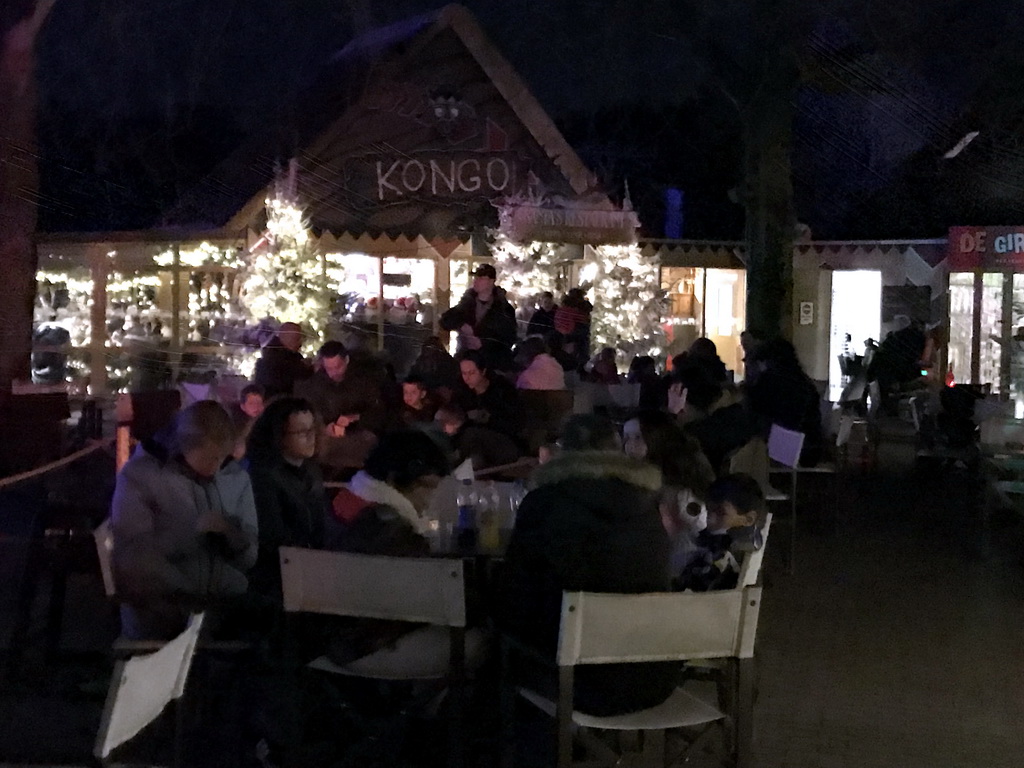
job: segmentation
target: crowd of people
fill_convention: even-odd
[[[430,548],[424,514],[440,481],[467,457],[476,468],[510,464],[525,453],[520,390],[566,388],[568,373],[580,371],[589,311],[581,294],[559,307],[545,294],[528,327],[539,332],[515,347],[516,317],[488,264],[477,269],[472,290],[441,321],[459,335],[460,351],[452,358],[436,340],[427,343],[407,378],[400,382],[374,356],[351,353],[338,341],[325,342],[312,363],[302,357],[302,328],[286,322],[264,350],[252,384],[227,408],[211,400],[192,404],[152,440],[141,443],[119,476],[111,513],[115,570],[125,634],[135,638],[168,639],[181,631],[191,611],[206,608],[218,630],[274,638],[282,609],[278,547],[289,546],[402,556],[427,554]],[[653,358],[636,358],[622,378],[612,355],[600,351],[589,372],[595,382],[639,384],[641,406],[621,425],[600,413],[572,415],[555,445],[545,446],[515,521],[495,596],[497,625],[550,656],[554,653],[563,590],[636,592],[734,587],[739,568],[731,548],[735,536],[756,529],[765,502],[757,481],[729,472],[729,455],[775,423],[805,432],[804,462],[819,460],[823,446],[818,390],[801,368],[791,345],[781,340],[762,341],[747,335],[746,380],[738,387],[709,339],[699,339],[662,374]],[[676,687],[678,670],[671,664],[592,668],[578,675],[577,707],[594,714],[611,714],[659,703]],[[327,641],[333,658],[350,661],[396,640],[405,630],[364,622],[344,627]],[[332,495],[325,489],[324,478],[341,474],[349,484]]]

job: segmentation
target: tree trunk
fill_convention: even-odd
[[[762,337],[789,336],[791,331],[792,248],[795,231],[795,220],[791,174],[792,106],[798,80],[792,49],[781,49],[766,66],[761,86],[748,105],[745,126],[746,239],[748,260],[747,291],[747,327]]]
[[[0,402],[9,395],[12,381],[27,375],[29,370],[36,263],[34,240],[37,216],[38,170],[36,152],[35,44],[41,28],[55,0],[38,0],[27,5],[25,15],[1,31],[0,48],[0,268],[4,277],[0,282]]]

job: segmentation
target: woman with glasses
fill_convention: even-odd
[[[279,594],[281,589],[278,549],[282,546],[322,548],[327,505],[321,473],[315,459],[321,430],[320,423],[309,402],[301,398],[283,397],[270,402],[252,427],[246,453],[255,497],[259,528],[259,554],[251,579],[252,589],[263,594]]]

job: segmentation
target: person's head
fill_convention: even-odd
[[[718,359],[717,347],[711,339],[704,337],[699,337],[692,342],[688,350],[690,356],[694,358],[714,360]]]
[[[538,336],[532,336],[525,339],[517,345],[516,354],[516,362],[525,367],[531,364],[536,357],[548,352],[548,348],[544,340]]]
[[[298,464],[316,455],[322,427],[310,403],[303,398],[281,397],[270,401],[262,414],[253,426],[248,440],[247,455],[252,463],[272,463],[282,459],[289,463]]]
[[[702,498],[714,473],[695,441],[684,433],[669,414],[655,410],[643,410],[623,426],[623,445],[625,452],[633,458],[642,459],[658,467],[667,485],[689,489]]]
[[[423,408],[426,400],[427,392],[425,383],[423,379],[417,376],[408,376],[402,384],[403,403],[410,408],[418,410]]]
[[[566,451],[619,451],[621,447],[621,441],[613,423],[605,417],[597,414],[576,414],[569,419],[564,428],[560,442],[561,448]]]
[[[453,404],[449,404],[439,408],[435,415],[435,422],[447,436],[454,436],[462,427],[466,423],[467,417],[464,411],[459,407]]]
[[[245,457],[246,453],[247,441],[256,419],[248,415],[239,404],[239,406],[231,409],[230,414],[235,430],[234,446],[231,455],[235,460],[240,461]]]
[[[721,531],[755,525],[765,503],[763,491],[757,481],[749,475],[736,473],[722,476],[710,484],[704,501],[708,511],[708,531]]]
[[[341,382],[344,378],[349,364],[349,352],[341,342],[332,340],[323,344],[318,351],[317,355],[319,367],[328,378],[335,382]]]
[[[628,373],[628,380],[632,383],[643,381],[653,376],[657,376],[657,367],[654,358],[646,356],[635,356],[631,362]]]
[[[542,309],[549,312],[554,308],[555,302],[553,293],[549,291],[546,291],[541,293],[538,299],[538,306]]]
[[[803,371],[795,349],[791,342],[782,338],[775,338],[760,344],[753,354],[752,359],[755,365],[759,365],[766,369],[770,369],[786,371]]]
[[[239,409],[251,419],[257,419],[262,413],[265,406],[265,392],[262,386],[255,384],[250,384],[243,388],[239,395]]]
[[[473,282],[472,286],[478,297],[484,299],[489,299],[493,292],[496,280],[496,271],[493,265],[489,264],[479,264],[473,272]]]
[[[573,307],[578,308],[582,307],[586,299],[584,291],[580,288],[573,288],[566,293],[563,299],[563,305],[567,307]]]
[[[601,362],[614,365],[616,360],[616,349],[609,347],[605,347],[600,352],[598,358]]]
[[[411,430],[387,433],[368,456],[364,465],[364,471],[372,477],[394,488],[411,502],[416,510],[423,511],[429,506],[430,500],[440,481],[449,471],[447,458],[443,450],[424,432]]]
[[[463,383],[471,390],[478,393],[483,393],[489,385],[489,371],[482,355],[478,350],[467,350],[459,354],[457,358]]]
[[[236,429],[228,412],[217,401],[203,400],[186,407],[176,414],[173,429],[173,453],[179,456],[191,470],[201,477],[213,478],[234,449]]]
[[[301,326],[293,322],[285,322],[279,327],[277,335],[281,345],[293,351],[300,351],[303,341],[303,336]]]
[[[707,367],[699,361],[686,356],[681,362],[674,366],[672,378],[686,390],[686,410],[688,415],[693,416],[709,412],[724,394],[724,390],[720,382],[716,380]]]

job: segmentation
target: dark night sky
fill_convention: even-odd
[[[119,228],[143,225],[248,135],[265,126],[329,55],[353,37],[354,20],[381,24],[438,6],[421,0],[368,3],[368,18],[343,0],[58,0],[40,47],[40,123],[43,184],[42,226],[51,229]],[[687,191],[688,236],[729,236],[743,219],[724,196],[737,181],[737,129],[722,104],[707,96],[717,71],[749,51],[742,10],[747,0],[529,0],[479,0],[466,3],[574,144],[616,192],[627,175],[634,190],[675,184]],[[794,128],[794,176],[799,214],[819,234],[836,238],[876,226],[878,236],[900,234],[900,226],[941,227],[935,215],[888,221],[876,198],[907,182],[907,164],[921,154],[948,148],[971,117],[987,115],[992,104],[976,104],[979,92],[993,101],[991,82],[999,79],[1012,43],[1004,33],[1023,12],[1024,3],[1001,0],[890,0],[886,3],[855,0],[807,2],[816,9],[803,59],[814,64],[815,78],[798,92]],[[708,35],[715,40],[716,56],[705,53]],[[696,10],[713,7],[710,24]],[[917,236],[941,236],[941,231],[919,231]]]

